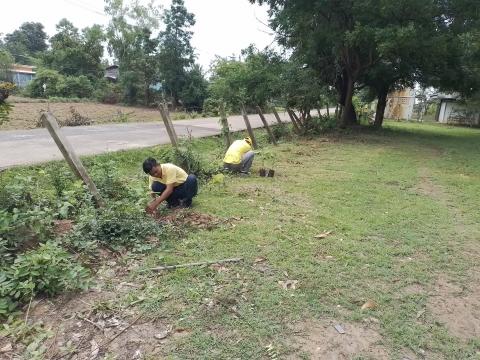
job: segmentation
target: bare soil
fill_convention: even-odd
[[[15,102],[13,109],[9,116],[10,121],[0,126],[0,130],[27,129],[36,128],[41,111],[49,109],[57,118],[61,122],[70,117],[71,113],[70,109],[73,107],[79,114],[90,119],[93,124],[101,124],[131,122],[145,122],[160,121],[160,115],[156,108],[135,107],[131,107],[119,105],[112,105],[86,102],[84,103],[52,103],[48,104],[43,102]]]
[[[295,326],[293,341],[292,346],[296,348],[301,353],[308,355],[311,359],[334,360],[348,360],[362,356],[373,359],[389,359],[388,352],[382,344],[382,337],[374,327],[375,326],[349,323],[340,324],[346,333],[340,334],[334,327],[337,323],[332,320],[319,321],[307,320]],[[289,357],[289,359],[298,359],[298,351]]]
[[[430,296],[427,308],[448,330],[452,335],[466,342],[472,339],[480,337],[480,280],[477,271],[475,276],[473,276],[466,286],[461,286],[453,283],[444,276],[439,277]]]

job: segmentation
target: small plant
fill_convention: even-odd
[[[82,126],[91,125],[92,123],[91,119],[86,116],[82,115],[72,106],[70,108],[70,116],[65,119],[62,123],[62,126]]]
[[[287,139],[291,138],[292,133],[291,130],[287,124],[283,123],[273,126],[272,127],[272,131],[276,139]]]
[[[176,164],[190,174],[194,174],[201,178],[208,178],[217,173],[219,169],[212,167],[207,166],[204,161],[199,154],[195,152],[190,141],[189,140],[183,142],[177,147],[172,148],[163,154],[162,153],[162,158],[164,162],[170,162]]]
[[[126,113],[122,111],[120,110],[121,109],[117,110],[117,115],[116,113],[115,121],[121,123],[127,123],[129,120],[129,115],[132,113]]]
[[[36,249],[27,252],[18,256],[10,267],[5,268],[0,274],[0,316],[5,316],[19,305],[28,301],[33,297],[40,294],[51,296],[58,294],[65,291],[71,291],[79,289],[86,289],[89,284],[89,272],[75,261],[69,253],[68,253],[56,243],[51,241],[41,245]]]

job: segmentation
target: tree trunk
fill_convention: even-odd
[[[354,81],[352,77],[348,78],[347,86],[345,90],[345,102],[340,123],[340,126],[344,128],[356,124],[356,115],[352,100],[354,88]]]
[[[376,110],[375,118],[374,122],[374,126],[378,128],[382,127],[387,100],[388,90],[382,90],[378,92],[378,100]]]
[[[328,101],[326,104],[327,109],[326,110],[328,119],[330,116],[329,105]]]

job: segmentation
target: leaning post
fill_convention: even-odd
[[[292,113],[293,112],[290,108],[286,108],[286,110],[290,118],[296,132],[299,133],[301,132],[299,125],[298,125],[296,120]]]
[[[222,132],[224,135],[226,143],[226,148],[228,149],[232,143],[232,140],[229,127],[228,120],[226,115],[225,104],[224,102],[221,102],[219,107],[220,113],[220,120],[222,128]]]
[[[247,129],[248,134],[252,141],[253,148],[256,149],[258,148],[258,144],[257,144],[255,136],[248,117],[244,104],[241,108],[243,118]]]
[[[89,176],[80,159],[73,149],[72,146],[61,130],[55,117],[49,112],[42,112],[41,117],[41,121],[44,126],[49,132],[68,164],[76,176],[83,181],[92,195],[98,207],[104,207],[105,203],[96,186]]]
[[[159,104],[158,108],[159,108],[160,113],[166,129],[171,142],[172,146],[177,147],[178,147],[178,139],[174,128],[166,108],[163,104]]]
[[[259,116],[260,116],[262,122],[270,138],[272,143],[275,145],[277,145],[277,143],[275,137],[268,124],[260,107],[258,105],[256,108]]]
[[[278,124],[282,125],[283,124],[277,111],[275,107],[276,106],[272,106],[272,111],[278,123]]]

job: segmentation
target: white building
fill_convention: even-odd
[[[436,121],[447,124],[457,124],[475,126],[480,126],[480,109],[473,109],[468,107],[460,102],[459,94],[438,94],[435,96],[439,101],[436,116]]]
[[[395,91],[391,93],[387,96],[387,103],[384,116],[389,119],[402,120],[409,120],[412,118],[415,101],[415,93],[414,89],[406,88],[406,89]]]

